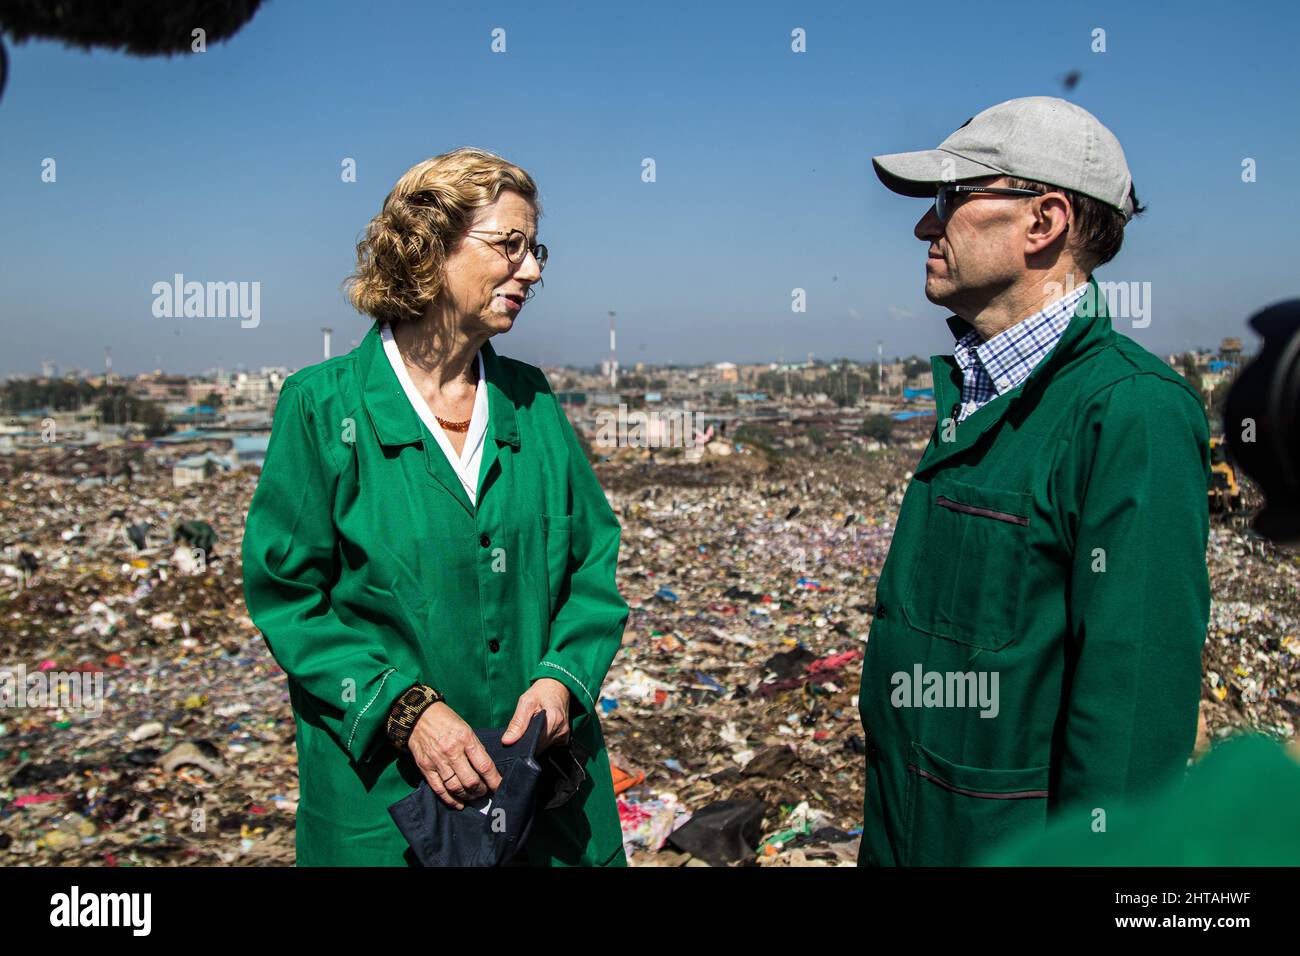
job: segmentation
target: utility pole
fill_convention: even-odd
[[[618,368],[616,348],[616,335],[615,320],[616,314],[613,310],[608,312],[610,320],[610,385],[611,391],[617,390],[617,376]]]

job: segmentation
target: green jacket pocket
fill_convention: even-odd
[[[990,769],[957,765],[912,740],[907,768],[907,866],[970,866],[988,850],[1009,837],[1046,824],[1049,766],[1014,769]]]
[[[922,554],[913,555],[910,581],[901,605],[912,628],[952,641],[996,652],[1017,638],[1020,623],[1023,570],[1027,561],[1030,529],[1030,496],[1025,493],[977,486],[940,476],[930,485]]]
[[[572,516],[541,514],[541,524],[545,546],[545,557],[549,606],[549,617],[553,618],[556,612],[562,587],[568,573],[570,553]]]

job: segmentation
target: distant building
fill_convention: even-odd
[[[878,370],[882,383],[884,392],[898,393],[904,386],[906,382],[905,364],[901,362],[895,363],[885,363]]]
[[[227,427],[234,428],[255,429],[259,428],[270,429],[273,421],[273,416],[265,410],[226,410],[223,416],[224,423]]]
[[[233,398],[249,403],[258,404],[269,400],[273,393],[271,382],[268,377],[241,372],[236,375],[233,384]]]
[[[199,455],[190,456],[179,460],[173,465],[173,485],[178,488],[205,481],[219,472],[229,471],[237,465],[232,456],[219,456],[209,451]]]
[[[278,396],[281,385],[286,376],[283,369],[264,369],[258,373],[238,372],[230,385],[229,399],[257,405],[266,404],[272,399]]]
[[[184,377],[155,375],[139,378],[130,385],[129,392],[133,397],[161,403],[180,403],[189,401],[189,380]]]
[[[214,422],[218,416],[217,410],[207,405],[192,405],[170,404],[165,407],[169,421],[175,424],[198,424]]]
[[[188,383],[186,399],[192,404],[199,404],[205,401],[210,395],[215,393],[224,402],[228,401],[232,394],[233,390],[230,385],[206,380],[195,380]]]
[[[231,454],[240,468],[246,465],[255,465],[260,469],[264,461],[269,444],[270,435],[259,435],[237,436],[231,439],[232,447]]]

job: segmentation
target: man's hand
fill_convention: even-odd
[[[570,693],[564,684],[551,678],[539,678],[518,700],[516,709],[502,738],[502,745],[510,746],[523,736],[533,716],[539,711],[546,711],[546,727],[542,734],[537,747],[539,754],[554,743],[563,743],[569,736],[569,715]]]
[[[464,807],[463,801],[476,799],[499,787],[501,778],[492,760],[471,728],[444,702],[438,702],[427,708],[416,723],[407,745],[418,767],[436,794],[448,805],[458,810]]]

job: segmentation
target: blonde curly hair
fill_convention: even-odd
[[[428,303],[437,299],[444,285],[446,260],[473,222],[475,209],[493,204],[506,189],[519,193],[541,212],[537,187],[529,172],[484,149],[462,147],[418,163],[403,174],[386,198],[379,214],[369,222],[364,237],[357,244],[357,269],[345,282],[347,298],[358,311],[390,324],[420,317]]]

